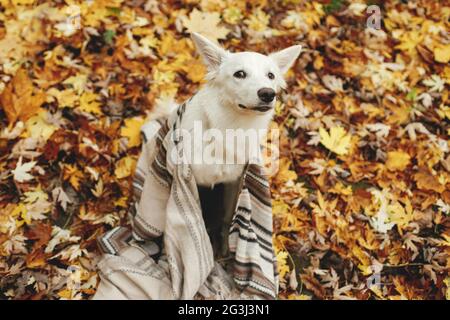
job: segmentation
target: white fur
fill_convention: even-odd
[[[278,93],[285,85],[283,75],[292,65],[300,53],[301,46],[293,46],[268,56],[254,52],[233,53],[226,51],[201,35],[193,33],[192,37],[198,52],[203,58],[208,68],[207,83],[188,103],[181,125],[182,129],[193,130],[194,121],[202,121],[203,130],[215,128],[221,131],[225,137],[225,129],[267,129],[273,114],[273,109],[275,105],[275,100],[268,104],[261,101],[256,92],[262,88],[270,88]],[[198,185],[207,186],[213,186],[218,183],[235,181],[242,175],[244,164],[192,164],[193,174]],[[272,108],[265,112],[240,108],[239,104],[251,108],[262,105],[268,105]],[[235,72],[243,69],[247,74],[246,79],[239,79],[233,76]],[[239,147],[231,152],[245,153],[249,149]],[[275,79],[269,79],[268,75],[269,71],[275,75]],[[243,154],[236,155],[247,159],[249,155]],[[203,151],[209,143],[205,141],[203,145]]]

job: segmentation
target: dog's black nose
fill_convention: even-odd
[[[268,103],[273,101],[276,94],[274,90],[270,88],[262,88],[257,91],[257,93],[259,98],[264,102]]]

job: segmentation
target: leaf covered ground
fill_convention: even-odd
[[[0,299],[87,299],[94,293],[98,280],[95,267],[97,259],[96,238],[113,227],[127,222],[126,214],[131,201],[130,186],[135,164],[140,152],[139,126],[152,117],[153,107],[174,98],[180,102],[192,95],[202,83],[205,69],[194,50],[188,33],[199,32],[235,51],[249,50],[267,53],[295,44],[302,44],[304,49],[296,65],[288,74],[288,89],[277,108],[273,127],[280,129],[280,170],[271,178],[275,232],[274,238],[280,274],[280,299],[442,299],[449,298],[450,202],[449,106],[450,60],[449,6],[447,1],[343,1],[257,0],[249,2],[232,0],[136,1],[110,0],[76,1],[0,0]],[[377,5],[381,14],[381,29],[368,27],[367,5]]]

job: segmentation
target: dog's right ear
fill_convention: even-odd
[[[202,57],[208,67],[209,71],[214,71],[218,69],[224,58],[228,52],[205,37],[197,33],[192,33],[191,37],[196,47],[197,51]]]

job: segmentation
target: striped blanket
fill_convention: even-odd
[[[145,142],[138,162],[133,185],[135,201],[130,213],[131,227],[116,227],[101,237],[98,243],[104,254],[98,264],[101,281],[93,299],[234,299],[239,298],[276,299],[278,287],[276,262],[272,246],[272,217],[270,191],[268,181],[264,168],[256,163],[247,163],[229,233],[229,249],[232,257],[225,268],[219,261],[214,261],[212,247],[203,221],[199,197],[195,180],[188,164],[174,164],[168,155],[174,148],[178,155],[183,156],[182,137],[178,130],[186,104],[182,104],[168,119],[150,121],[142,127],[142,131]]]

